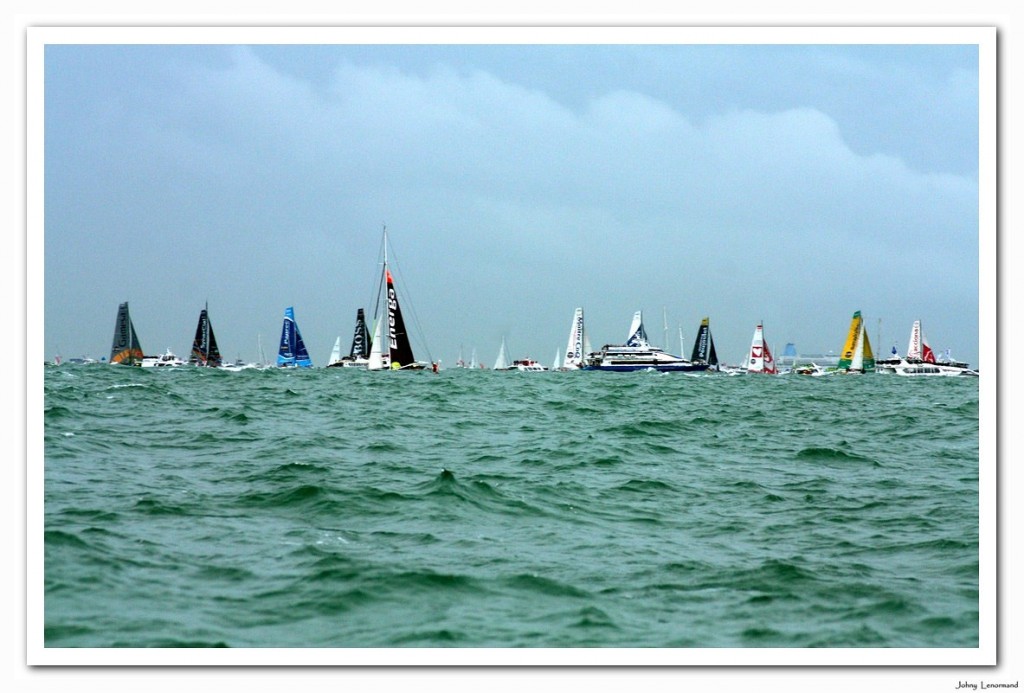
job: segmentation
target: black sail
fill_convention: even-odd
[[[368,358],[370,349],[370,337],[366,323],[363,308],[357,309],[357,319],[352,343],[350,351],[350,355],[353,359],[362,358]]]
[[[405,327],[393,282],[392,276],[389,269],[386,273],[387,293],[387,313],[388,317],[387,330],[387,336],[389,347],[391,368],[397,368],[412,365],[415,361],[410,340]]]
[[[222,358],[220,354],[209,318],[208,310],[204,308],[200,314],[189,362],[202,366],[217,367],[222,365]]]

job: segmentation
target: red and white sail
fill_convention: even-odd
[[[911,361],[916,360],[920,360],[929,363],[935,363],[935,356],[922,333],[920,321],[917,320],[913,322],[907,353],[907,360]]]
[[[777,370],[775,362],[768,345],[764,339],[763,324],[758,324],[755,330],[750,350],[747,361],[749,365],[747,369],[749,373],[755,373],[776,374]]]

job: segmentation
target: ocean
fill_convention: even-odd
[[[44,647],[49,648],[975,648],[979,646],[979,381],[975,378],[908,378],[880,375],[826,377],[584,372],[510,373],[450,369],[435,373],[371,373],[340,369],[214,371],[194,368],[142,369],[94,364],[46,367],[44,378]]]

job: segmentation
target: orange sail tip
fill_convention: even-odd
[[[387,283],[393,283],[392,275],[391,274],[389,269],[387,269],[386,272],[386,279]]]

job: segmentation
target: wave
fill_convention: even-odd
[[[109,368],[75,369],[71,379],[54,367],[45,373],[45,531],[46,647],[887,647],[977,647],[979,574],[977,382],[906,384],[903,379],[686,378],[584,374],[521,378],[484,374],[396,377],[333,371],[147,374]],[[899,416],[886,414],[888,402],[899,402]]]

